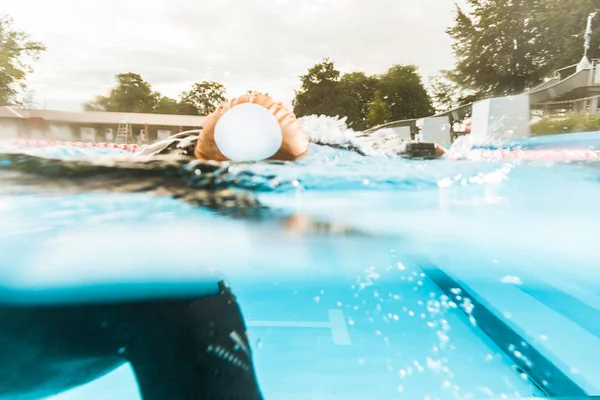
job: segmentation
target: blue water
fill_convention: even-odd
[[[68,194],[27,191],[0,194],[0,281],[10,301],[79,301],[105,297],[136,297],[143,282],[145,297],[158,282],[170,292],[209,291],[217,277],[226,277],[239,297],[253,343],[258,376],[266,399],[518,398],[540,395],[526,374],[514,368],[514,356],[526,355],[528,346],[537,349],[588,394],[600,394],[598,372],[593,363],[600,354],[600,286],[598,232],[600,188],[600,167],[596,164],[507,163],[459,161],[408,161],[380,154],[367,157],[328,148],[316,148],[313,157],[288,165],[256,164],[236,167],[290,183],[255,193],[262,202],[287,214],[288,222],[235,220],[170,199],[143,194]],[[424,266],[432,264],[451,276],[484,305],[524,340],[508,344],[498,344],[485,334],[457,287],[449,296]],[[51,399],[139,399],[132,373],[126,365],[106,377]],[[302,233],[305,220],[319,220],[354,228],[370,236],[319,235]],[[35,150],[36,154],[53,157],[104,156],[92,150],[52,148]],[[111,293],[101,290],[76,291],[76,287],[93,282],[130,284]],[[586,137],[586,145],[600,144],[598,135]]]

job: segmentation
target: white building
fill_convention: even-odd
[[[33,139],[63,141],[115,142],[117,130],[120,124],[129,124],[134,142],[141,141],[151,142],[185,130],[202,128],[203,116],[131,113],[99,112],[78,112],[31,109],[21,109],[5,106],[0,108],[0,139]]]

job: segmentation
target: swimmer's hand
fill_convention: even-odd
[[[307,137],[303,134],[302,129],[294,114],[290,111],[280,102],[276,102],[269,96],[257,94],[251,94],[232,99],[227,103],[220,106],[212,113],[206,117],[203,123],[203,130],[199,137],[195,150],[195,157],[202,160],[225,161],[230,160],[221,152],[216,143],[215,138],[215,127],[218,121],[228,110],[237,105],[250,102],[267,108],[275,117],[279,123],[282,131],[282,143],[280,149],[269,160],[293,161],[308,153],[309,149],[309,142]],[[241,136],[245,132],[239,132]]]
[[[444,156],[446,152],[446,150],[443,146],[436,144],[435,143],[436,153],[435,158],[440,158]]]

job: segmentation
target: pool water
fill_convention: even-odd
[[[516,163],[461,161],[409,161],[389,156],[386,149],[375,149],[367,158],[344,150],[315,146],[313,156],[294,164],[259,164],[235,166],[278,181],[253,192],[262,203],[278,211],[278,217],[255,220],[234,219],[169,198],[143,193],[62,193],[15,187],[15,183],[0,185],[0,284],[10,296],[43,299],[46,288],[69,288],[88,283],[144,280],[171,283],[170,291],[196,283],[198,291],[218,273],[227,278],[240,301],[249,328],[259,380],[266,399],[518,398],[600,394],[600,374],[593,362],[600,354],[600,274],[596,272],[600,253],[596,240],[600,218],[600,167],[593,163]],[[132,371],[127,365],[89,384],[50,399],[139,399]],[[84,149],[48,148],[35,150],[35,154],[53,157],[104,156]],[[321,136],[347,138],[336,121],[309,121]],[[313,221],[352,228],[355,233],[317,232],[304,229]],[[600,135],[587,135],[586,146],[600,145]]]

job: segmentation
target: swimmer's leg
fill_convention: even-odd
[[[232,292],[221,282],[218,295],[184,302],[180,301],[148,303],[142,303],[129,309],[130,326],[116,336],[128,335],[123,342],[128,343],[120,352],[131,364],[135,372],[143,400],[184,400],[221,399],[262,400],[253,365],[251,352],[241,311]]]

